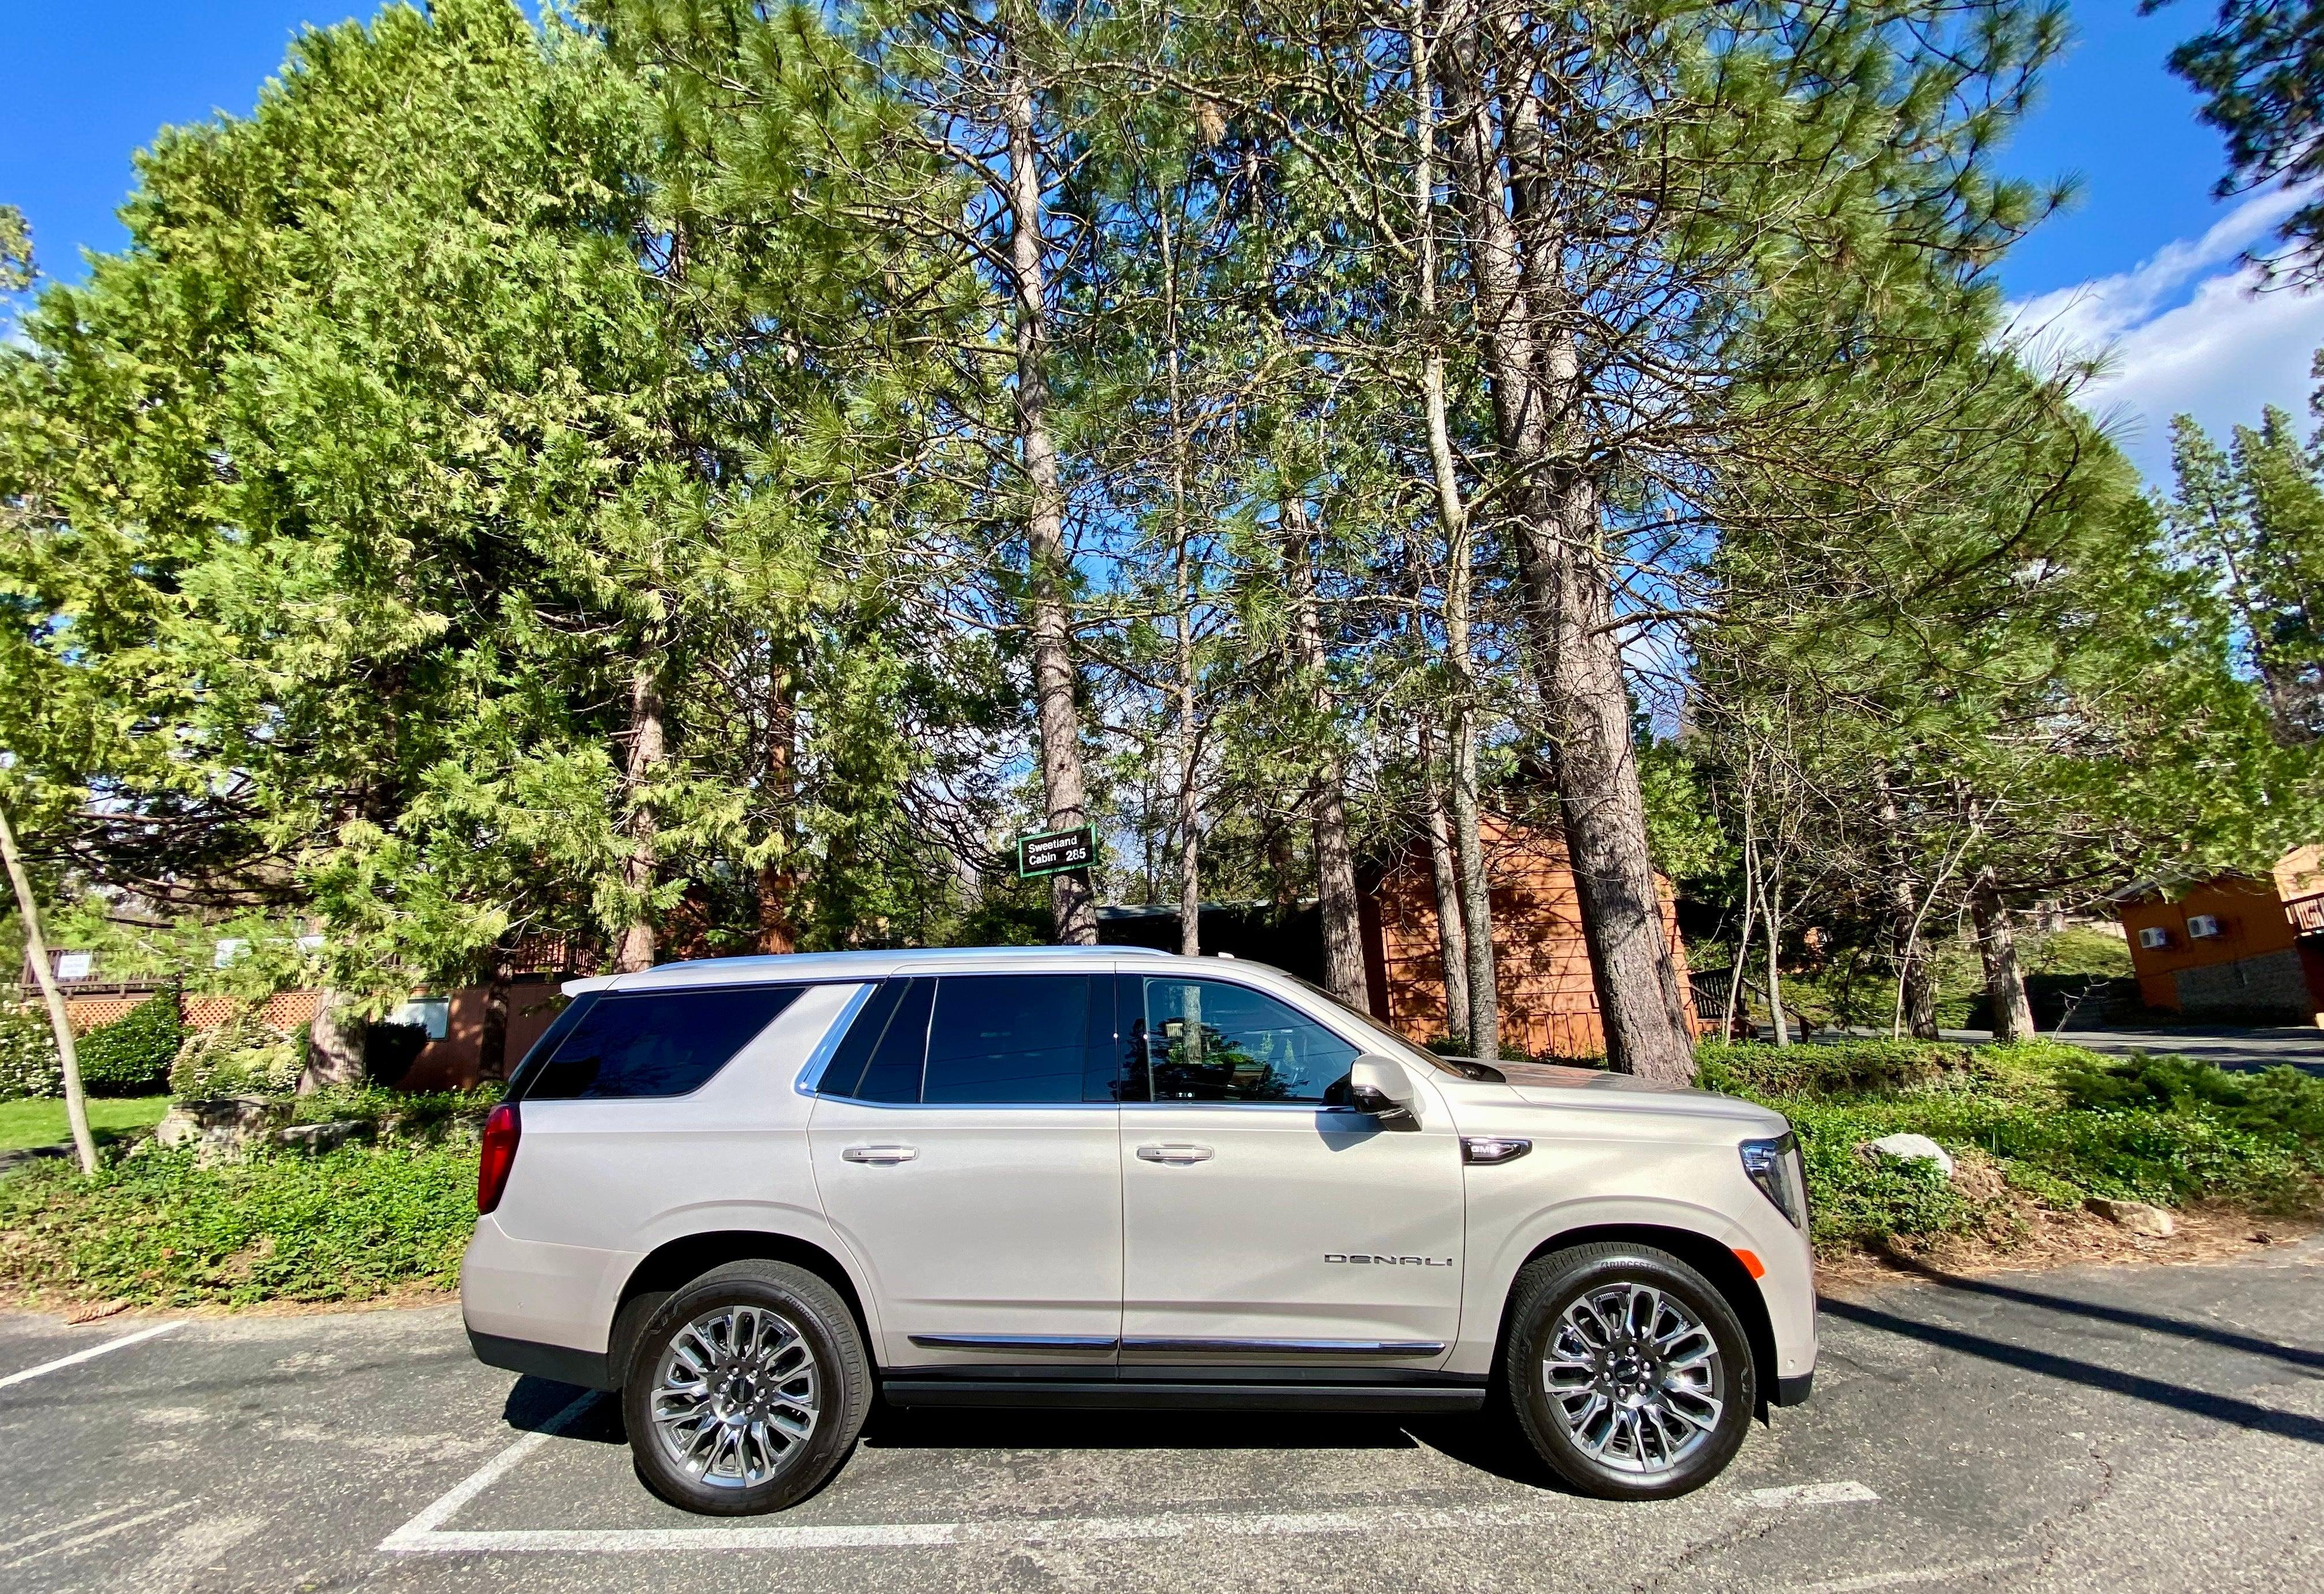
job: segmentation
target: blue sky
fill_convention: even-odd
[[[2151,476],[2168,468],[2162,434],[2169,414],[2186,408],[2216,430],[2255,416],[2263,402],[2305,410],[2310,351],[2324,343],[2324,297],[2250,296],[2234,262],[2237,252],[2264,236],[2280,198],[2215,201],[2209,193],[2222,167],[2218,135],[2194,121],[2194,97],[2162,67],[2170,46],[2210,14],[2209,0],[2181,0],[2153,17],[2138,17],[2135,0],[2080,0],[2073,12],[2080,40],[2048,79],[2042,103],[2003,154],[2006,170],[2044,180],[2072,173],[2083,184],[2078,202],[2015,250],[2001,273],[2020,320],[2049,347],[2112,348],[2113,369],[2089,397]],[[113,214],[133,181],[129,155],[162,125],[248,110],[299,24],[331,23],[372,8],[323,0],[0,0],[0,54],[9,94],[0,97],[0,195],[29,216],[44,270],[78,277],[80,248],[117,248],[125,237]]]

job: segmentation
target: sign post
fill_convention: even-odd
[[[1093,828],[1084,826],[1059,831],[1031,834],[1020,837],[1017,845],[1017,871],[1020,878],[1033,878],[1091,868],[1094,860]]]

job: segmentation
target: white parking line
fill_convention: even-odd
[[[600,1397],[595,1391],[581,1395],[542,1424],[540,1428],[517,1440],[487,1463],[394,1532],[378,1547],[383,1551],[398,1552],[429,1547],[437,1528],[506,1473],[558,1433]]]
[[[600,1396],[582,1395],[534,1432],[521,1437],[381,1542],[380,1551],[393,1553],[464,1552],[596,1553],[825,1550],[1171,1540],[1191,1536],[1277,1537],[1394,1531],[1453,1530],[1545,1524],[1560,1514],[1530,1502],[1430,1508],[1357,1508],[1292,1513],[1241,1512],[890,1524],[618,1529],[462,1530],[445,1527],[454,1515],[561,1432]],[[1743,1497],[1764,1509],[1876,1500],[1874,1492],[1853,1481],[1757,1490]]]
[[[173,1321],[138,1331],[0,1378],[0,1389],[55,1371],[76,1365],[171,1331],[182,1326],[182,1322]]]
[[[1852,1480],[1837,1482],[1801,1484],[1754,1489],[1745,1497],[1751,1504],[1764,1508],[1777,1509],[1797,1505],[1831,1505],[1877,1501],[1879,1497],[1866,1486]]]

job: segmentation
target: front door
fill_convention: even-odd
[[[954,975],[888,981],[868,1002],[825,1072],[808,1128],[811,1153],[824,1207],[876,1292],[884,1341],[880,1360],[889,1368],[1112,1362],[1120,1325],[1121,1206],[1106,976]],[[1084,1086],[1093,1056],[1102,1077],[1093,1089]]]
[[[1125,1069],[1121,1127],[1125,1300],[1122,1324],[1124,1363],[1420,1367],[1439,1361],[1456,1338],[1462,1269],[1463,1186],[1459,1142],[1444,1107],[1419,1084],[1418,1129],[1383,1128],[1370,1116],[1331,1104],[1360,1049],[1274,994],[1231,981],[1123,974],[1119,983]]]

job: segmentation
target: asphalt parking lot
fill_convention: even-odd
[[[633,1479],[612,1403],[476,1366],[449,1308],[313,1316],[120,1320],[73,1329],[38,1316],[0,1317],[0,1588],[131,1589],[2316,1589],[2324,1580],[2324,1246],[2309,1240],[2219,1265],[2089,1270],[1910,1284],[1828,1305],[1817,1398],[1757,1429],[1727,1477],[1690,1498],[1649,1506],[1607,1505],[1559,1494],[1477,1421],[1140,1414],[881,1413],[830,1487],[780,1517],[710,1522],[662,1506]]]

